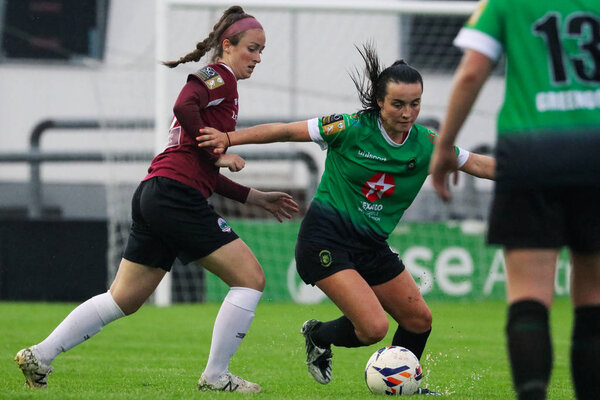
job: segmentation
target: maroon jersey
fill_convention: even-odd
[[[173,108],[174,114],[165,150],[154,158],[148,170],[148,174],[144,180],[157,176],[167,177],[196,188],[207,198],[216,190],[220,193],[224,191],[236,200],[245,201],[250,188],[242,187],[220,175],[219,168],[214,165],[219,156],[212,153],[213,148],[199,148],[195,139],[201,127],[210,126],[224,132],[235,131],[238,109],[237,81],[231,70],[222,63],[209,65],[190,75]]]

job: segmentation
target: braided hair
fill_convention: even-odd
[[[223,50],[222,43],[218,40],[228,27],[239,20],[253,17],[245,13],[242,7],[238,6],[230,6],[223,14],[220,20],[215,24],[211,33],[203,40],[196,44],[196,49],[175,61],[166,61],[161,63],[170,68],[174,68],[183,63],[194,61],[198,61],[208,52],[212,49],[216,49],[210,61],[214,62],[223,55]],[[235,46],[238,44],[244,32],[241,32],[227,39]]]
[[[420,83],[423,89],[423,80],[421,74],[402,59],[396,61],[390,66],[382,70],[379,59],[372,43],[366,43],[360,48],[355,46],[359,52],[365,63],[365,70],[363,75],[357,70],[351,77],[358,92],[358,96],[363,108],[357,113],[368,113],[377,114],[381,111],[377,101],[383,101],[387,93],[387,84],[391,81],[398,83]]]

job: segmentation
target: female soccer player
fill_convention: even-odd
[[[496,149],[498,169],[488,227],[488,243],[503,246],[506,261],[508,310],[505,331],[514,387],[518,400],[545,399],[553,365],[553,353],[549,313],[553,299],[557,260],[561,247],[568,246],[572,266],[570,291],[574,317],[571,339],[571,373],[577,399],[600,399],[600,207],[600,60],[600,2],[593,0],[566,2],[558,0],[538,1],[489,0],[484,2],[461,30],[454,43],[465,51],[455,77],[446,117],[440,132],[440,141],[432,158],[431,171],[434,188],[445,201],[451,198],[445,184],[446,173],[453,170],[451,154],[454,142],[480,91],[503,52],[506,56],[506,86],[504,103],[498,116]]]
[[[132,203],[133,220],[131,233],[115,279],[108,292],[94,297],[79,306],[41,343],[19,351],[15,358],[25,376],[27,386],[44,388],[53,369],[50,364],[58,354],[68,350],[99,332],[103,326],[119,318],[136,312],[152,293],[177,257],[185,263],[196,262],[222,279],[230,288],[215,321],[209,358],[198,384],[198,389],[246,392],[260,392],[260,386],[231,374],[228,370],[229,362],[249,328],[264,287],[265,279],[261,266],[249,248],[207,202],[209,195],[216,192],[243,203],[255,204],[269,211],[280,221],[299,209],[289,194],[277,192],[263,192],[236,184],[219,173],[219,166],[235,171],[244,167],[244,160],[233,154],[216,155],[206,149],[198,149],[194,138],[199,128],[209,125],[225,130],[235,130],[238,107],[237,80],[248,79],[261,59],[261,53],[265,46],[265,35],[260,23],[236,5],[227,10],[206,39],[198,43],[195,50],[177,61],[164,63],[171,68],[189,61],[199,61],[208,50],[215,49],[212,63],[190,75],[176,102],[166,149],[152,161],[148,173],[135,192]]]
[[[387,311],[399,325],[391,344],[407,347],[420,359],[431,330],[432,315],[413,278],[397,255],[390,248],[386,240],[418,193],[427,177],[430,158],[437,134],[415,123],[420,111],[423,83],[420,73],[401,60],[382,71],[375,51],[368,44],[361,53],[366,65],[366,78],[352,77],[364,108],[355,114],[337,114],[301,122],[265,124],[234,132],[223,133],[211,128],[200,129],[199,147],[214,146],[216,154],[225,151],[227,147],[247,143],[266,143],[278,141],[313,141],[328,151],[323,175],[315,197],[301,225],[296,248],[296,261],[299,274],[306,284],[317,285],[344,313],[339,319],[326,322],[311,320],[305,322],[301,331],[305,337],[308,370],[319,383],[326,384],[331,380],[331,345],[350,347],[366,346],[381,341],[388,331]],[[494,159],[455,148],[459,169],[475,176],[492,179],[494,175]]]

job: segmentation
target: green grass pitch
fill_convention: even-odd
[[[364,365],[373,351],[390,343],[394,330],[392,324],[387,338],[379,344],[357,349],[333,348],[333,381],[328,385],[320,385],[310,377],[304,364],[304,342],[299,330],[304,320],[312,318],[325,320],[339,317],[337,309],[329,302],[317,305],[301,305],[263,301],[259,305],[253,325],[230,365],[230,371],[262,385],[263,392],[255,395],[197,392],[196,384],[208,356],[213,323],[219,304],[176,305],[165,309],[147,305],[134,315],[114,322],[93,338],[54,360],[55,371],[50,377],[47,391],[24,388],[24,379],[12,358],[19,349],[40,341],[74,308],[75,304],[18,303],[0,302],[0,399],[213,399],[237,398],[276,399],[373,399],[364,382]],[[442,392],[450,399],[514,399],[506,356],[504,330],[506,307],[503,301],[483,302],[430,302],[434,317],[434,327],[422,360],[425,377],[423,385]],[[569,341],[573,313],[567,299],[557,299],[551,315],[554,344],[554,369],[548,399],[573,399],[568,365]]]

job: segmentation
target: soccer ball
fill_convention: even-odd
[[[422,377],[422,370],[418,358],[409,350],[400,346],[389,346],[377,350],[370,358],[367,363],[365,370],[365,380],[367,385],[371,392],[375,394],[396,395],[410,395],[416,393],[419,387]]]

